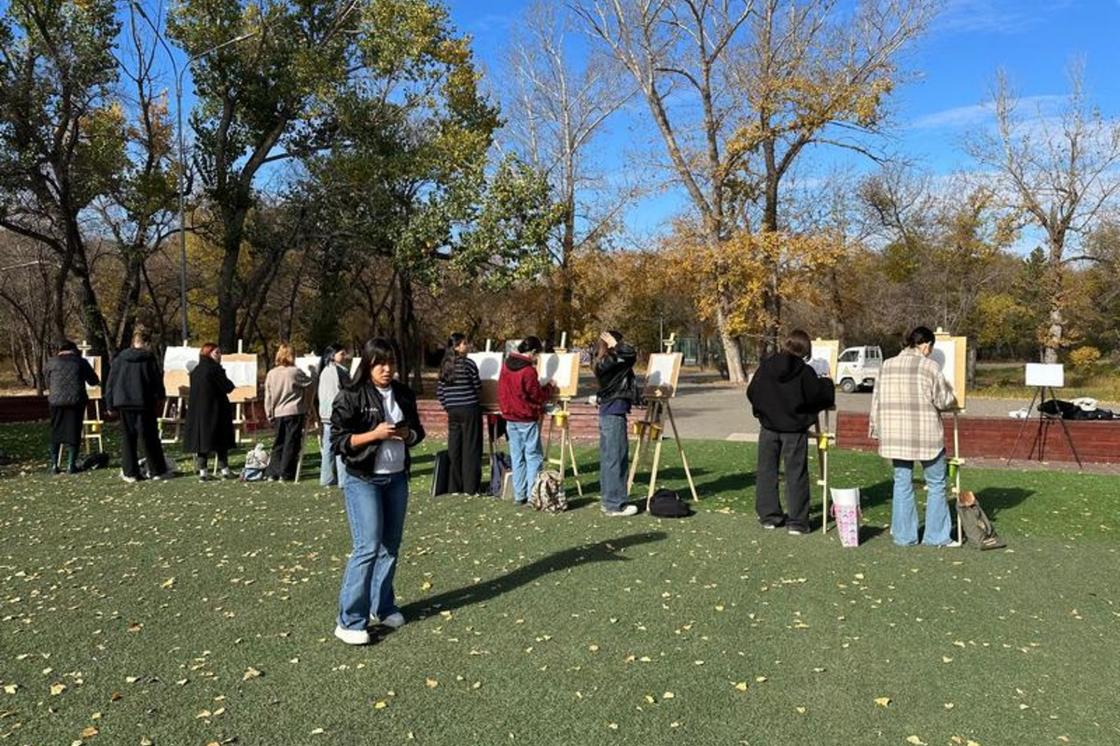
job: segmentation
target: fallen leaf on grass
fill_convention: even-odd
[[[90,726],[83,729],[80,733],[80,737],[83,739],[90,739],[95,737],[99,734],[99,730],[95,726]]]
[[[875,704],[882,707],[887,707],[891,702],[891,698],[887,697],[879,697],[874,700]]]
[[[257,678],[263,675],[261,671],[258,670],[253,667],[249,667],[243,675],[243,681]]]
[[[6,694],[13,695],[17,692],[18,688],[18,684],[5,684],[3,688]]]
[[[384,700],[379,700],[374,703],[373,707],[378,710],[385,709],[389,704]]]
[[[438,680],[430,678],[426,678],[425,681],[426,686],[431,689],[438,688],[439,684]]]
[[[744,692],[748,690],[748,686],[747,682],[739,682],[734,685],[734,688],[741,692]]]
[[[65,684],[59,683],[55,683],[50,686],[50,694],[53,696],[57,696],[62,694],[67,688]]]
[[[176,581],[176,577],[172,577],[162,582],[160,587],[164,589],[170,589],[174,587]]]
[[[915,735],[911,735],[906,739],[907,743],[913,744],[915,746],[927,746],[927,744],[923,741],[919,737]]]

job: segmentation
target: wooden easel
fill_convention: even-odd
[[[664,435],[664,417],[668,417],[674,440],[685,471],[692,498],[698,502],[699,499],[671,408],[670,397],[660,390],[656,390],[651,397],[647,398],[647,411],[645,419],[634,424],[637,437],[627,482],[627,495],[632,489],[644,449],[648,451],[649,441],[655,441],[652,465],[646,499],[646,508],[647,512],[656,487]],[[675,342],[675,333],[667,340],[663,340],[666,353],[672,353]]]
[[[829,521],[829,455],[831,442],[835,440],[835,434],[831,431],[830,420],[831,409],[823,411],[824,419],[824,428],[822,429],[819,414],[815,422],[815,432],[817,444],[819,475],[817,483],[822,489],[823,514],[822,527],[822,534],[827,534]]]
[[[948,478],[950,490],[954,498],[955,505],[959,505],[961,490],[961,468],[965,462],[960,456],[959,443],[959,417],[965,410],[957,409],[952,411],[953,419],[953,455],[948,462]],[[958,515],[957,521],[957,541],[963,544],[963,528]]]
[[[161,443],[166,444],[176,443],[180,440],[185,426],[186,405],[189,388],[189,375],[184,371],[174,371],[175,375],[169,376],[165,370],[164,375],[166,394],[162,413],[158,420],[158,425]],[[189,340],[184,338],[182,346],[189,347]],[[173,382],[171,386],[166,386],[169,379]]]
[[[566,464],[570,463],[577,488],[578,496],[583,497],[582,485],[579,476],[578,465],[576,461],[574,447],[570,432],[570,414],[569,410],[570,398],[562,397],[556,400],[559,408],[553,411],[550,418],[548,432],[544,448],[545,464],[557,466],[560,474],[561,484],[566,480]],[[551,443],[554,429],[558,429],[560,434],[560,451],[559,458],[550,458]],[[567,333],[563,332],[561,342],[561,346],[553,350],[557,353],[563,354],[567,353],[566,345]]]
[[[88,392],[89,397],[83,417],[82,442],[87,455],[94,454],[93,445],[95,441],[98,453],[103,452],[103,424],[100,406],[104,382],[96,387],[89,387]],[[79,347],[82,356],[85,358],[91,346],[84,340]],[[100,357],[93,366],[100,380],[101,372]],[[61,459],[61,450],[58,458]]]

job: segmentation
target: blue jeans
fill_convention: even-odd
[[[539,422],[507,422],[507,434],[509,439],[514,491],[514,503],[524,503],[528,499],[531,488],[543,463],[543,455],[541,446]]]
[[[331,429],[329,422],[322,422],[321,447],[321,461],[319,482],[320,486],[332,486],[337,485],[344,488],[348,477],[341,457],[336,456],[332,458],[330,441]]]
[[[350,476],[343,488],[346,510],[352,538],[352,550],[344,572],[340,594],[338,624],[346,629],[357,630],[365,629],[371,613],[382,619],[398,611],[395,601],[393,582],[403,532],[408,500],[408,478],[404,472],[391,475],[380,475],[368,480]]]
[[[599,419],[600,480],[601,502],[602,510],[619,511],[627,498],[628,456],[627,416],[623,415],[600,414]]]
[[[925,545],[936,546],[945,545],[952,540],[952,522],[948,507],[946,492],[947,483],[945,451],[941,451],[935,458],[921,462],[926,483],[928,487],[924,536],[921,542]],[[918,517],[912,481],[914,461],[894,459],[893,463],[894,479],[891,521],[891,532],[894,543],[901,546],[910,546],[918,543]]]

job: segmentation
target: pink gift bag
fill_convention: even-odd
[[[861,516],[859,504],[859,489],[832,489],[832,495],[833,501],[831,509],[840,538],[843,547],[857,547],[859,543],[859,527]]]

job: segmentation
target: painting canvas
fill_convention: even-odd
[[[201,348],[182,346],[166,348],[163,367],[164,373],[164,386],[169,397],[179,396],[179,389],[189,387],[189,374],[197,364]]]
[[[318,374],[321,361],[319,355],[311,354],[295,358],[295,365],[306,374],[313,377]],[[355,361],[361,362],[359,358],[355,358]]]
[[[561,398],[570,398],[576,395],[578,388],[578,384],[580,357],[578,353],[542,353],[539,357],[537,367],[539,377],[541,384],[552,383],[557,386],[557,396]]]
[[[940,366],[942,374],[951,386],[956,396],[959,409],[964,410],[966,402],[966,372],[967,338],[944,335],[937,335],[931,359]]]
[[[815,339],[811,343],[811,349],[809,365],[820,375],[835,379],[839,352],[839,340],[832,340]]]
[[[229,397],[231,402],[243,402],[257,398],[258,368],[258,362],[256,354],[238,353],[223,355],[222,364],[227,376],[236,387]]]
[[[682,353],[655,353],[650,355],[647,369],[644,393],[647,397],[654,396],[671,397],[675,396],[681,366],[683,357]]]
[[[102,372],[102,359],[98,356],[89,356],[83,355],[84,359],[90,364],[98,378],[104,384]],[[90,400],[96,400],[101,399],[103,390],[102,386],[88,386],[87,384],[86,389],[87,395]]]
[[[1060,388],[1064,387],[1064,366],[1060,364],[1049,364],[1027,363],[1025,373],[1025,382],[1027,386]]]
[[[497,387],[503,361],[503,352],[474,352],[467,355],[477,365],[482,384],[480,396],[480,403],[484,408],[497,409],[498,405]]]

